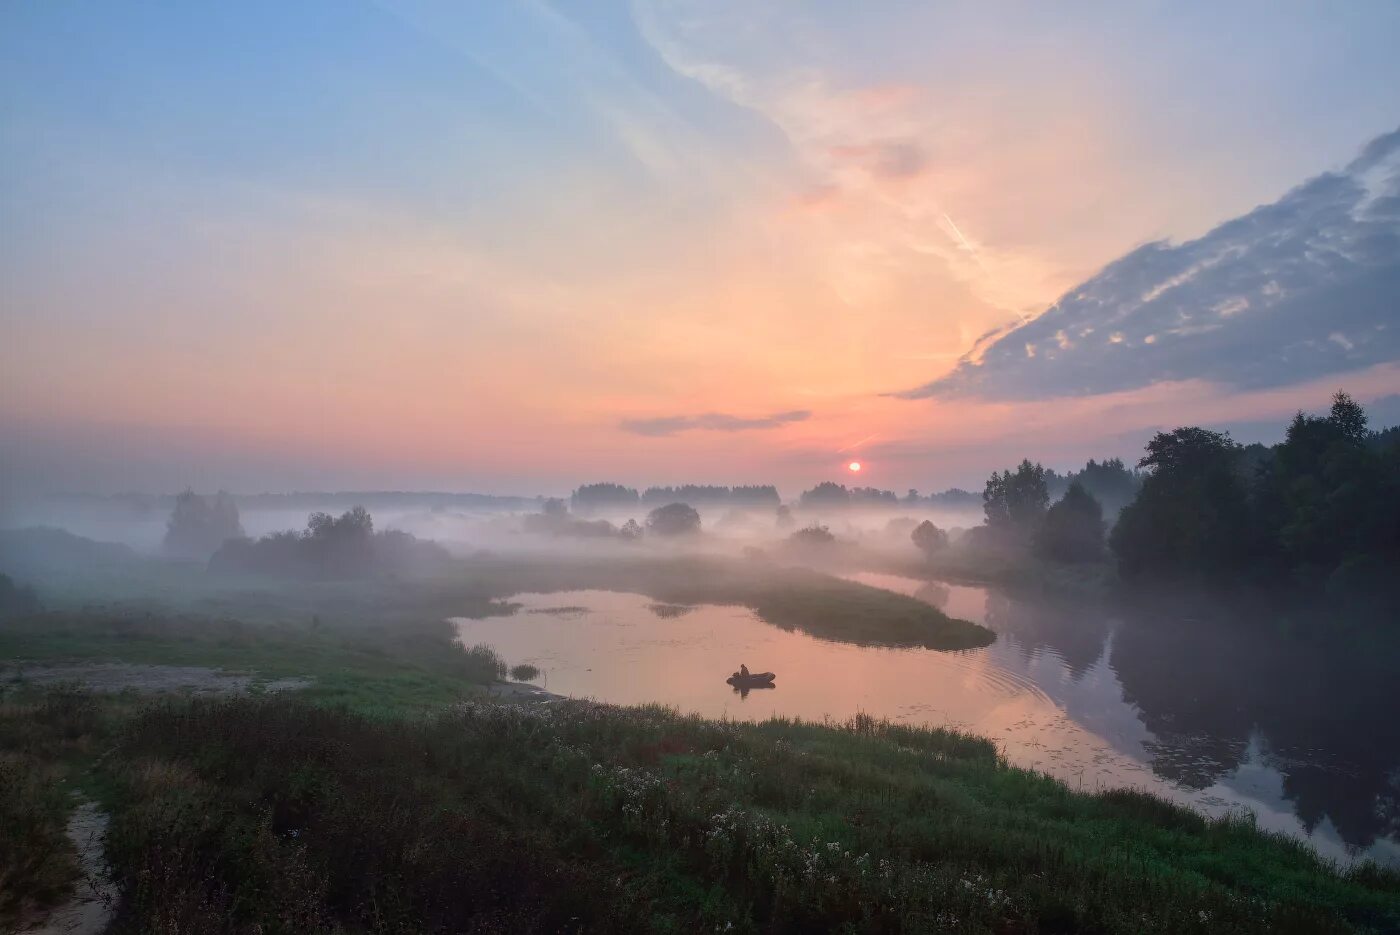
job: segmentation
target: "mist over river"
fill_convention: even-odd
[[[995,740],[1011,763],[1050,773],[1076,789],[1144,788],[1212,814],[1249,809],[1261,827],[1308,839],[1321,854],[1345,862],[1364,857],[1400,866],[1400,727],[1395,722],[1395,691],[1385,675],[1280,651],[1276,644],[1235,634],[1228,638],[1194,620],[1130,620],[1098,606],[1017,599],[997,590],[862,572],[851,579],[918,597],[957,617],[984,624],[999,635],[995,644],[961,652],[858,646],[779,629],[741,606],[662,604],[638,594],[594,590],[516,595],[519,610],[512,616],[457,620],[463,643],[491,645],[512,664],[531,663],[543,671],[538,683],[559,694],[621,704],[660,703],[707,716],[754,720],[773,716],[843,720],[859,712],[896,721],[964,729]],[[777,673],[776,688],[740,694],[723,680],[740,665]]]

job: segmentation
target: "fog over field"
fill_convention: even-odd
[[[404,935],[408,933],[1146,935],[1400,933],[1400,3],[1103,3],[349,0],[98,3],[16,0],[0,17],[0,935]]]

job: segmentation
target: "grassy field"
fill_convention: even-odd
[[[711,601],[751,605],[771,623],[856,642],[925,646],[945,618],[905,612],[914,601],[809,571],[705,559],[546,563],[482,556],[449,580],[310,583],[201,579],[161,566],[169,585],[144,597],[136,574],[115,604],[93,608],[76,592],[48,612],[0,621],[0,658],[217,666],[267,677],[309,676],[312,687],[294,694],[203,699],[93,694],[11,680],[0,688],[0,930],[61,897],[77,871],[62,829],[77,789],[112,815],[106,846],[122,895],[117,932],[721,931],[782,932],[1382,932],[1400,929],[1400,875],[1368,867],[1341,873],[1292,840],[1258,833],[1247,821],[1212,821],[1139,793],[1080,794],[1051,779],[1006,766],[990,742],[949,731],[902,728],[859,718],[846,725],[717,723],[649,707],[628,709],[573,702],[517,707],[487,700],[479,689],[505,672],[494,653],[460,647],[444,615],[509,613],[508,594],[595,587],[636,591],[670,603]],[[953,621],[943,639],[982,638]]]
[[[251,674],[263,679],[306,677],[313,681],[304,694],[314,702],[354,706],[357,710],[392,712],[440,706],[475,695],[480,686],[505,676],[505,664],[486,647],[463,648],[455,642],[455,628],[445,621],[359,626],[309,624],[245,623],[234,619],[97,609],[78,613],[50,612],[0,622],[0,659],[10,662],[11,679],[23,679],[24,666],[19,660],[35,663],[90,661],[206,667]]]
[[[122,895],[117,932],[702,931],[773,932],[1384,932],[1400,927],[1400,876],[1368,868],[1340,874],[1295,842],[1258,833],[1247,821],[1213,821],[1137,793],[1080,794],[1046,777],[1007,767],[989,742],[953,732],[889,725],[861,718],[844,725],[718,723],[650,707],[624,709],[578,702],[528,706],[467,702],[432,714],[372,715],[281,696],[144,701],[31,691],[0,706],[0,731],[9,757],[28,756],[38,780],[65,770],[112,812],[107,848]],[[5,831],[53,858],[38,878],[58,889],[73,870],[57,841],[51,783],[27,783],[28,818],[4,813]],[[0,865],[12,904],[15,887],[26,870]]]
[[[767,561],[684,555],[645,555],[606,558],[479,555],[461,560],[451,573],[429,578],[382,577],[358,581],[295,580],[207,573],[198,565],[132,557],[107,563],[34,570],[24,581],[34,584],[47,607],[71,613],[95,608],[135,615],[170,612],[250,623],[305,625],[316,619],[338,627],[410,626],[451,617],[478,617],[509,612],[508,598],[513,594],[596,588],[637,592],[663,602],[737,604],[751,608],[768,623],[824,638],[870,645],[913,646],[956,650],[989,644],[995,635],[972,622],[950,618],[925,602],[803,568]]]

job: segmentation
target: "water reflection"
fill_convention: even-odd
[[[1078,788],[1145,787],[1215,814],[1239,806],[1253,810],[1261,827],[1307,837],[1326,855],[1344,859],[1360,854],[1400,866],[1400,735],[1393,675],[1379,660],[1343,660],[1304,655],[1236,626],[1153,611],[1126,618],[1092,606],[1022,601],[988,589],[863,573],[856,579],[918,597],[955,616],[983,623],[1000,637],[991,647],[956,653],[854,646],[769,627],[744,608],[707,605],[658,605],[632,593],[594,592],[516,596],[523,609],[514,617],[460,622],[465,641],[490,643],[512,662],[530,662],[544,669],[552,691],[622,703],[662,702],[711,716],[759,718],[775,715],[843,719],[861,711],[898,720],[959,727],[994,738],[1013,763],[1048,771]],[[731,689],[722,679],[741,662],[778,672],[778,688],[761,692]]]

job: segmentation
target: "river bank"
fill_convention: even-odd
[[[1006,766],[990,742],[953,731],[904,727],[859,717],[841,725],[718,722],[647,707],[622,708],[574,701],[537,705],[468,702],[428,717],[367,715],[284,696],[125,701],[40,692],[6,701],[0,726],[8,745],[21,730],[84,778],[111,817],[105,845],[121,895],[118,923],[141,931],[160,924],[190,931],[341,931],[344,927],[624,931],[794,931],[847,926],[867,931],[1062,931],[1147,932],[1386,931],[1400,924],[1400,876],[1367,866],[1340,872],[1304,847],[1237,820],[1211,820],[1136,792],[1084,795],[1042,775]],[[113,750],[99,762],[83,762],[79,750]]]
[[[64,840],[75,787],[111,817],[105,842],[120,897],[119,926],[229,932],[370,929],[796,931],[834,924],[871,931],[1278,931],[1384,931],[1400,924],[1400,875],[1365,864],[1342,870],[1295,840],[1266,833],[1239,815],[1215,820],[1136,791],[1087,792],[1007,762],[992,741],[963,732],[863,717],[823,724],[783,718],[748,722],[680,715],[653,705],[616,706],[555,698],[544,704],[505,703],[492,692],[540,698],[534,687],[502,682],[506,662],[488,649],[457,643],[458,629],[446,623],[304,617],[305,594],[288,606],[260,603],[255,622],[146,611],[56,612],[0,622],[0,645],[8,656],[42,661],[47,671],[76,660],[209,668],[246,678],[231,698],[126,691],[98,693],[19,680],[0,685],[0,761],[14,790],[0,816],[10,840],[45,842],[21,851],[53,856],[35,865],[4,857],[5,907],[38,893],[60,902],[78,864]],[[697,616],[684,591],[656,588],[640,601],[658,638]],[[839,642],[754,622],[784,637],[882,655],[907,652],[954,660],[966,655]],[[557,593],[542,608],[580,603]],[[525,619],[499,615],[478,619],[506,625]],[[851,582],[855,594],[881,590]]]

